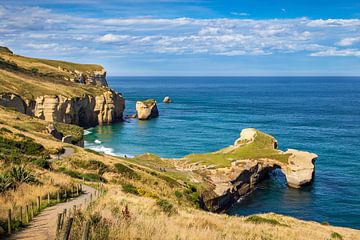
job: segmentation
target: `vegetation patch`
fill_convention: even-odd
[[[249,217],[244,221],[249,222],[256,224],[267,224],[283,226],[288,226],[284,224],[283,224],[278,221],[274,219],[262,217],[260,216],[254,215]]]
[[[132,169],[125,165],[121,163],[115,163],[114,166],[117,172],[131,179],[139,180],[141,177]]]
[[[80,127],[75,125],[68,124],[55,122],[54,125],[57,130],[63,134],[63,136],[71,135],[72,137],[72,142],[73,144],[77,144],[81,141],[83,140],[83,135],[84,131],[83,128]]]
[[[340,234],[336,232],[333,232],[330,237],[331,237],[332,240],[343,240],[343,236]]]
[[[177,212],[173,205],[174,204],[171,204],[168,200],[162,199],[158,199],[156,202],[157,206],[159,206],[162,211],[168,215],[171,215]]]
[[[134,185],[130,184],[125,184],[123,185],[122,186],[122,191],[126,193],[134,194],[135,195],[139,195],[139,193],[137,189]]]
[[[38,183],[38,181],[33,173],[25,168],[24,166],[20,166],[14,165],[5,171],[4,173],[0,174],[0,193],[4,192],[10,189],[15,189],[19,184],[23,183],[27,183],[29,184],[34,183]]]

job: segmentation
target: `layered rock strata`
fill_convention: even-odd
[[[75,124],[84,127],[91,127],[100,124],[108,124],[122,119],[125,106],[125,102],[122,95],[108,88],[103,94],[97,96],[87,95],[71,98],[60,95],[46,95],[38,97],[34,100],[23,99],[22,97],[11,93],[4,93],[0,94],[0,105],[7,107],[13,108],[18,111],[50,122],[60,122],[70,124]]]
[[[157,104],[155,100],[153,99],[150,99],[142,101],[137,101],[136,104],[136,108],[137,116],[139,120],[148,120],[152,118],[155,118],[159,116],[159,112],[157,108]]]

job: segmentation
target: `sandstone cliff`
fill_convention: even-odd
[[[204,192],[202,197],[205,208],[211,211],[218,212],[225,210],[234,203],[254,190],[258,183],[268,176],[271,171],[278,168],[283,172],[287,180],[289,187],[299,188],[312,182],[314,173],[314,163],[317,157],[316,154],[290,149],[284,152],[277,149],[278,143],[276,139],[271,136],[251,128],[242,130],[240,136],[233,145],[213,153],[188,155],[179,161],[174,162],[180,170],[190,171],[201,175],[208,186]]]
[[[147,99],[149,100],[142,101],[138,101],[136,102],[136,106],[137,116],[139,120],[147,120],[153,118],[155,118],[159,116],[159,113],[157,107],[156,101],[153,99]]]
[[[6,48],[0,48],[0,105],[12,108],[20,112],[51,122],[58,122],[74,124],[84,127],[90,127],[99,124],[107,124],[122,119],[125,106],[125,101],[121,94],[109,89],[106,80],[106,72],[100,65],[84,64],[79,64],[53,60],[29,58],[16,55]]]

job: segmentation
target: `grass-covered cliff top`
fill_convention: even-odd
[[[91,73],[95,71],[103,71],[102,67],[98,65],[88,64],[80,64],[62,61],[43,59],[25,57],[13,54],[7,47],[0,47],[0,92],[12,92],[28,99],[33,99],[39,96],[46,95],[62,95],[70,97],[78,97],[84,94],[89,94],[96,95],[101,93],[102,89],[96,86],[87,85],[74,83],[68,80],[75,77],[75,71],[87,73]]]
[[[156,100],[154,99],[148,99],[146,100],[140,100],[137,102],[141,102],[148,107],[149,107],[156,103]]]
[[[232,146],[223,149],[216,152],[199,154],[189,154],[182,159],[188,162],[200,163],[207,166],[222,167],[229,167],[232,161],[250,159],[260,159],[264,158],[277,160],[283,163],[288,163],[289,154],[284,154],[278,150],[274,146],[274,138],[271,136],[260,131],[256,130],[255,138],[251,141],[244,140],[242,143],[240,141],[236,146]]]

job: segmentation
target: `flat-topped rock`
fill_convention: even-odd
[[[136,108],[137,116],[139,120],[148,120],[152,118],[155,118],[159,116],[159,112],[157,108],[157,105],[156,100],[152,99],[147,99],[149,100],[137,101],[136,104]]]
[[[290,154],[288,161],[289,161],[287,165],[281,168],[286,177],[288,185],[291,187],[298,188],[304,185],[311,183],[313,179],[315,168],[314,163],[318,156],[316,154],[307,152],[300,151],[293,149],[288,149],[284,154]]]

